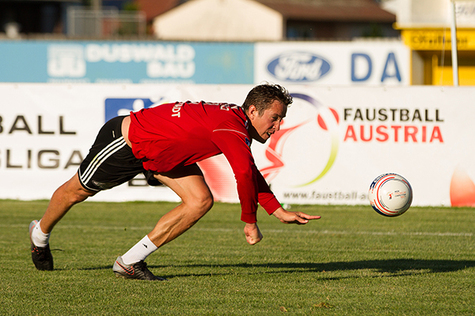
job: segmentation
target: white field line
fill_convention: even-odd
[[[297,230],[268,230],[262,229],[263,232],[276,233],[289,233],[293,234],[297,233],[302,234],[318,234],[341,235],[392,235],[396,236],[400,235],[407,236],[443,236],[466,237],[471,237],[475,234],[470,233],[437,232],[378,232],[358,231],[360,232],[342,231],[334,231],[324,230],[322,231],[301,229]],[[206,229],[198,228],[195,230],[206,231],[234,231],[229,229]]]
[[[316,234],[339,235],[365,235],[388,236],[426,236],[449,237],[473,237],[475,233],[455,232],[398,232],[394,231],[384,232],[358,231],[346,231],[316,230],[299,229],[279,230],[272,229],[266,230],[261,228],[262,232],[282,234],[288,233],[293,234]],[[140,227],[134,226],[102,226],[74,225],[63,225],[59,224],[55,229],[69,229],[98,230],[117,230],[121,231],[126,230],[143,230],[147,231],[152,229],[153,225],[148,227],[144,226]],[[212,228],[202,228],[196,227],[190,229],[194,231],[213,232],[237,232],[241,233],[242,229]],[[26,225],[22,225],[18,224],[14,225],[10,225],[0,224],[0,227],[29,227]]]

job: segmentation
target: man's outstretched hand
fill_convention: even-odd
[[[320,219],[321,217],[319,216],[309,215],[302,212],[295,212],[287,211],[280,207],[280,208],[276,210],[273,214],[275,217],[279,219],[282,223],[291,224],[291,223],[301,225],[308,224],[309,220]]]

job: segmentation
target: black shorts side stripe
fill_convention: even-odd
[[[79,167],[78,174],[80,183],[85,189],[96,192],[109,189],[124,183],[132,179],[138,174],[144,172],[143,164],[141,160],[136,158],[133,153],[131,147],[127,145],[125,139],[123,138],[121,129],[124,116],[119,116],[112,119],[105,123],[98,133],[96,138],[87,155],[84,159]]]
[[[127,146],[125,139],[121,136],[112,142],[98,153],[90,163],[83,174],[79,174],[82,183],[85,184],[89,182],[94,174],[105,160],[115,153],[117,152],[125,146]]]

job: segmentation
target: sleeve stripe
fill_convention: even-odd
[[[244,136],[248,136],[246,134],[237,130],[231,129],[215,129],[217,130],[213,130],[213,132],[218,132],[222,131],[229,132],[235,132],[240,134]]]

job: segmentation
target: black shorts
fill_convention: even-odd
[[[124,116],[120,116],[112,119],[105,123],[99,132],[94,143],[89,152],[81,164],[78,171],[79,179],[83,187],[92,191],[99,191],[109,189],[119,185],[132,179],[139,173],[146,173],[142,165],[142,161],[134,156],[131,148],[127,144],[122,135],[121,127]]]

